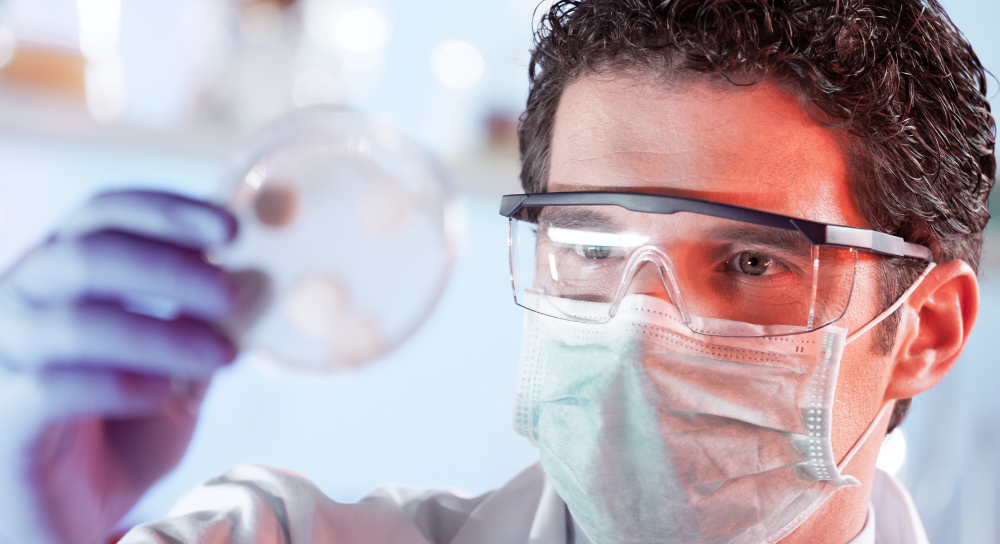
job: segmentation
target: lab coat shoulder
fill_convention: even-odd
[[[308,479],[293,472],[256,465],[246,465],[234,468],[202,484],[179,501],[166,519],[137,527],[127,534],[121,544],[296,544],[335,542],[339,544],[390,542],[401,544],[460,544],[464,542],[527,542],[531,533],[552,533],[536,516],[545,501],[553,502],[553,497],[547,497],[544,476],[537,464],[523,472],[502,488],[475,498],[467,498],[456,492],[444,490],[425,490],[394,486],[379,488],[355,504],[338,503],[328,497]],[[548,508],[559,514],[554,526],[564,531],[562,503],[556,499],[559,505]]]
[[[394,486],[381,487],[355,504],[336,503],[305,477],[292,472],[255,465],[239,466],[201,485],[178,502],[167,519],[135,528],[122,540],[123,544],[315,544],[325,543],[464,544],[564,544],[567,540],[566,508],[545,477],[537,462],[499,489],[471,499],[447,490],[426,490]],[[927,544],[927,539],[912,500],[904,487],[887,474],[878,470],[873,487],[869,524],[852,544]]]
[[[122,544],[275,544],[336,542],[345,544],[383,542],[407,544],[429,544],[407,515],[407,511],[419,513],[422,504],[447,503],[461,505],[461,499],[453,494],[420,491],[403,488],[380,488],[354,505],[333,501],[308,479],[294,472],[255,465],[242,465],[234,468],[198,486],[179,501],[164,520],[136,527],[122,540]]]

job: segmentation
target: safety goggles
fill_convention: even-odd
[[[822,223],[700,199],[645,193],[590,191],[509,195],[502,197],[500,214],[509,218],[510,269],[516,303],[527,309],[557,318],[601,324],[611,319],[633,282],[642,281],[630,290],[669,297],[682,320],[695,333],[720,336],[776,336],[808,332],[826,326],[843,316],[851,299],[859,251],[933,262],[930,249],[891,235],[864,229]]]

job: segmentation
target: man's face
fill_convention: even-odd
[[[827,223],[870,228],[858,211],[851,188],[849,163],[833,131],[818,125],[803,112],[795,98],[768,84],[741,89],[720,83],[694,82],[667,88],[654,80],[585,76],[570,84],[561,96],[552,137],[548,184],[549,192],[588,190],[647,191],[701,198]],[[891,356],[876,356],[871,332],[845,348],[836,391],[832,435],[834,451],[841,459],[858,439],[882,405],[891,370]],[[838,325],[852,333],[880,313],[882,297],[876,271],[876,257],[861,252],[850,306]],[[836,494],[814,518],[856,502],[858,492],[867,497],[867,489],[857,488]],[[656,281],[643,281],[640,274],[631,286],[633,291],[665,296]],[[871,463],[852,462],[846,472],[870,482]],[[870,440],[857,459],[869,459],[877,453],[879,439]]]

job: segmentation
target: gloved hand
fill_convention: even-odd
[[[132,191],[103,194],[91,201],[52,236],[0,277],[0,535],[17,544],[49,542],[89,544],[102,541],[115,524],[156,480],[176,465],[189,443],[197,418],[197,408],[213,372],[232,361],[238,350],[217,324],[238,311],[243,289],[238,275],[229,274],[202,259],[202,249],[226,244],[235,236],[236,219],[216,206],[165,193]]]

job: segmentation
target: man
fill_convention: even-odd
[[[541,23],[529,71],[531,89],[520,132],[525,195],[504,197],[501,212],[511,219],[515,298],[527,309],[514,427],[539,446],[542,461],[499,490],[471,500],[440,492],[385,487],[354,505],[334,503],[299,475],[259,467],[238,467],[192,491],[164,521],[133,529],[124,542],[560,542],[761,542],[851,544],[927,541],[906,491],[874,466],[882,436],[901,422],[912,397],[938,383],[960,354],[979,310],[976,271],[995,169],[994,138],[983,67],[934,0],[845,0],[837,2],[565,0],[555,3]],[[204,381],[235,353],[209,324],[236,310],[240,286],[196,256],[198,248],[231,239],[235,225],[223,211],[167,195],[136,192],[100,196],[5,278],[2,346],[5,365],[14,370],[3,380],[2,413],[19,415],[4,457],[2,528],[15,541],[94,542],[177,459],[189,440],[200,390],[172,391],[163,374]],[[116,301],[138,292],[177,298],[186,317],[167,322],[124,312]]]

